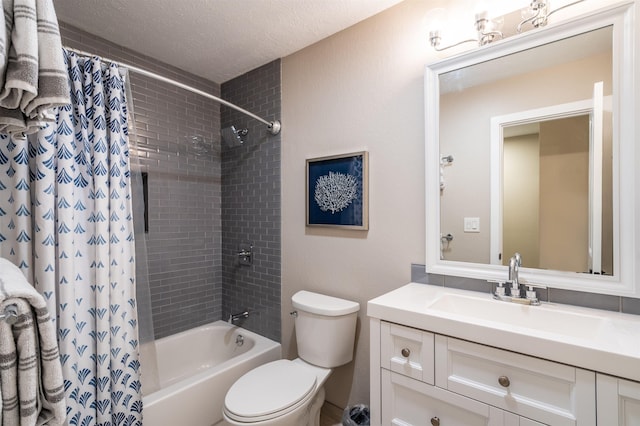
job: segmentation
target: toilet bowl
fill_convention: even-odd
[[[280,360],[265,364],[250,371],[237,380],[226,394],[223,412],[224,419],[231,425],[280,426],[318,426],[320,410],[324,400],[324,384],[334,368],[352,361],[356,321],[359,303],[305,291],[301,291],[292,296],[298,350],[300,357],[294,360]]]
[[[233,425],[247,425],[251,424],[268,425],[308,425],[314,416],[319,416],[319,410],[324,400],[323,385],[332,370],[310,365],[299,359],[291,360],[279,360],[260,366],[241,377],[232,387],[226,395],[224,409],[224,418]],[[323,390],[321,395],[318,390]]]

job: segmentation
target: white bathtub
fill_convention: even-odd
[[[176,425],[203,426],[210,426],[222,421],[222,411],[224,398],[229,388],[241,375],[258,366],[281,358],[281,344],[244,329],[230,325],[223,321],[218,321],[213,323],[163,338],[155,341],[155,348],[157,352],[157,377],[153,372],[156,359],[153,352],[153,342],[141,346],[143,393],[143,422],[145,426],[172,426]],[[237,337],[242,335],[243,345],[236,344]]]

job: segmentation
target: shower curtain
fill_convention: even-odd
[[[45,297],[57,327],[67,404],[67,418],[70,425],[142,425],[142,401],[138,353],[138,331],[135,290],[135,257],[125,85],[116,65],[105,66],[96,58],[81,58],[65,51],[71,89],[71,105],[59,108],[56,122],[28,138],[0,135],[0,255],[14,262]]]

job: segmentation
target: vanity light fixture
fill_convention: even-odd
[[[477,33],[476,38],[466,39],[441,48],[442,36],[439,19],[435,19],[431,26],[429,34],[429,42],[433,49],[439,52],[467,43],[475,43],[479,46],[483,46],[505,37],[505,35],[500,29],[505,20],[506,15],[494,18],[491,18],[488,11],[485,10],[475,13],[475,29]],[[550,0],[530,0],[529,6],[522,9],[521,14],[523,19],[519,22],[516,28],[516,34],[521,33],[527,24],[531,24],[535,29],[546,25],[550,16],[555,13],[566,8],[585,1],[586,0],[576,0],[552,10],[551,11]],[[435,9],[429,12],[437,15],[443,12],[443,9]],[[511,21],[511,25],[515,26],[515,22]],[[513,35],[512,31],[507,35]]]
[[[528,16],[519,23],[517,27],[517,33],[521,33],[524,25],[530,23],[534,28],[538,28],[547,24],[550,15],[571,6],[584,1],[585,0],[577,0],[550,11],[549,0],[532,0],[528,8],[523,9],[523,17]]]
[[[482,11],[475,14],[475,28],[477,32],[477,38],[464,40],[445,47],[440,47],[441,40],[442,40],[440,28],[432,29],[429,34],[429,40],[432,47],[437,51],[441,51],[455,47],[465,43],[473,42],[481,46],[488,44],[494,41],[494,40],[503,38],[502,32],[497,30],[498,22],[499,21],[490,19],[488,11]]]

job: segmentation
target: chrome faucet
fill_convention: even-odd
[[[516,252],[510,259],[509,264],[509,281],[511,284],[511,297],[520,297],[519,269],[522,263],[522,259],[520,254]]]
[[[233,324],[241,320],[242,319],[247,319],[249,316],[249,310],[245,310],[245,311],[238,313],[234,314],[230,314],[228,321],[229,324]]]
[[[522,265],[522,258],[519,253],[515,253],[510,259],[509,264],[509,272],[508,281],[500,280],[489,280],[490,283],[494,283],[496,286],[493,295],[494,299],[504,301],[512,302],[529,305],[540,305],[540,300],[537,293],[534,289],[546,289],[545,285],[536,284],[529,282],[521,283],[519,277],[519,269]],[[511,283],[511,288],[510,295],[506,295],[504,284]],[[524,298],[521,295],[521,284],[527,287]]]

